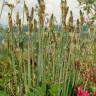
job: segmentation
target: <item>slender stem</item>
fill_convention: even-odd
[[[30,52],[30,48],[31,40],[30,35],[29,33],[28,42],[28,88],[32,87],[31,86],[31,68],[30,59],[31,61]]]

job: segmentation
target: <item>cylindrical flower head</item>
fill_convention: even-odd
[[[66,9],[66,5],[64,1],[61,1],[61,10],[63,15],[65,10]]]
[[[80,9],[80,20],[81,26],[84,22],[84,19],[82,11]]]
[[[41,3],[42,7],[41,5],[42,13],[45,13],[45,3],[43,2]]]
[[[40,0],[38,0],[38,4],[40,4]]]
[[[69,20],[71,26],[73,26],[73,15],[72,11],[70,11],[70,15]]]
[[[15,8],[14,7],[14,5],[7,2],[5,2],[5,6],[6,5],[11,9]]]
[[[49,23],[49,28],[51,28],[53,26],[54,22],[54,17],[52,13]]]
[[[33,6],[32,8],[31,13],[31,18],[33,21],[34,10]]]
[[[44,14],[45,12],[45,4],[44,0],[41,0],[39,6],[39,7],[41,14]]]
[[[16,17],[16,23],[18,26],[19,22],[19,12],[17,12]]]
[[[9,31],[12,31],[13,24],[12,23],[12,17],[10,13],[8,13],[8,19]]]
[[[45,15],[45,5],[44,0],[38,0],[39,6],[38,14],[39,16],[39,20],[42,26],[44,25]]]
[[[37,22],[35,18],[34,20],[34,29],[36,33],[37,31]]]
[[[80,25],[79,27],[80,23],[78,18],[77,21],[77,25],[76,30],[78,34],[80,31]]]
[[[72,11],[70,11],[70,15],[68,23],[69,31],[69,32],[73,31],[73,16]]]
[[[29,27],[29,31],[31,34],[33,27],[32,21],[30,16],[28,17]]]
[[[19,21],[19,32],[22,32],[21,20],[20,18]]]
[[[27,19],[28,22],[29,11],[27,6],[24,2],[24,7]]]
[[[69,10],[69,6],[68,8],[67,6],[64,12],[65,16],[67,16]]]
[[[66,23],[66,17],[68,13],[69,7],[67,5],[66,1],[61,0],[63,1],[61,1],[61,6],[62,18],[62,23],[63,25],[65,21]]]

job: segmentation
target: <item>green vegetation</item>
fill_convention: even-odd
[[[22,23],[18,13],[17,11],[16,19],[16,23],[17,24],[13,25],[12,13],[8,13],[8,28],[6,31],[1,28],[0,29],[0,37],[1,41],[0,46],[0,96],[96,96],[96,41],[96,30],[93,19],[87,22],[86,23],[83,15],[81,10],[80,13],[80,17],[81,18],[76,21],[76,25],[72,24],[74,23],[73,18],[73,14],[74,13],[70,12],[70,16],[68,19],[68,23],[66,23],[66,19],[69,8],[66,3],[66,1],[61,1],[62,21],[62,23],[58,31],[57,29],[56,31],[55,18],[52,14],[48,22],[48,26],[46,29],[44,25],[45,13],[45,4],[43,0],[42,1],[38,0],[38,15],[39,21],[37,21],[34,17],[35,8],[32,8],[31,13],[31,15],[26,4],[24,2],[24,13],[22,13],[26,15],[27,24],[29,24],[25,27],[28,29],[28,32],[24,32],[25,28],[23,27],[26,26]],[[13,7],[9,4],[6,4],[10,7]]]

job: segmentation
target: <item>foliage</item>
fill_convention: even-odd
[[[71,11],[68,20],[68,24],[66,21],[67,14],[69,10],[69,9],[65,1],[62,1],[61,4],[62,15],[61,17],[62,23],[58,31],[56,28],[55,22],[55,18],[52,13],[52,15],[49,20],[48,23],[49,26],[46,29],[44,24],[45,14],[45,4],[43,0],[38,0],[38,21],[36,21],[34,16],[33,14],[35,9],[33,7],[30,14],[28,7],[24,1],[24,11],[23,15],[26,15],[27,25],[25,29],[23,27],[26,26],[22,24],[21,19],[18,12],[16,16],[16,21],[14,25],[13,24],[13,13],[8,13],[8,31],[7,29],[5,33],[1,30],[0,29],[2,40],[0,44],[0,87],[2,91],[0,91],[0,96],[2,96],[6,94],[10,96],[76,96],[76,94],[74,90],[74,86],[77,85],[77,86],[83,84],[84,88],[81,88],[80,92],[86,93],[85,89],[90,91],[92,94],[95,90],[96,92],[95,82],[89,78],[91,77],[95,77],[94,74],[95,72],[91,69],[95,68],[96,58],[96,46],[95,42],[96,36],[96,29],[94,26],[93,22],[84,22],[84,18],[82,12],[80,12],[80,20],[77,20],[76,25],[74,25],[73,17],[73,13]],[[12,10],[13,6],[14,5],[8,4],[7,4]],[[29,32],[25,32],[25,30],[26,29]],[[93,2],[88,2],[91,3]]]

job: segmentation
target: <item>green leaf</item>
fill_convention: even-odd
[[[44,96],[46,92],[46,88],[45,84],[42,84],[42,86],[37,87],[37,92],[39,96]]]
[[[45,96],[46,92],[46,88],[45,84],[41,84],[43,85],[37,87],[33,89],[33,92],[30,92],[26,95],[29,96]]]
[[[9,60],[9,53],[7,49],[2,49],[0,52],[0,61],[5,61]]]
[[[1,91],[0,92],[0,96],[8,96],[5,92]]]
[[[93,16],[92,19],[95,20],[96,20],[96,16]]]
[[[29,92],[26,96],[36,96],[33,92]]]
[[[60,88],[60,85],[58,84],[56,84],[52,86],[49,90],[49,91],[52,96],[56,96],[56,95],[58,92]]]

